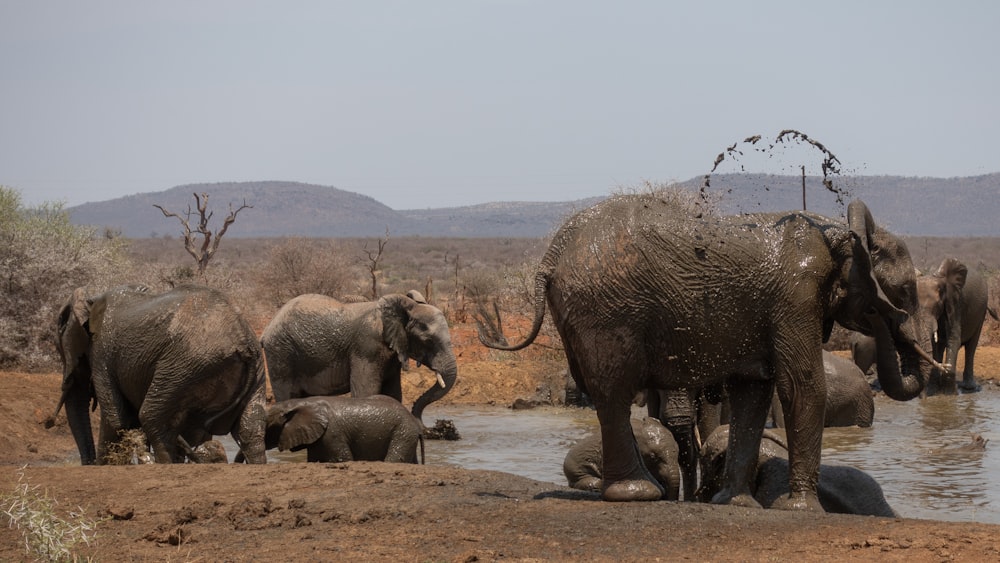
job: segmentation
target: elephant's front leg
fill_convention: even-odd
[[[786,429],[789,454],[789,495],[775,500],[771,506],[778,509],[824,511],[818,499],[818,485],[826,400],[826,386],[822,366],[812,371],[809,378],[795,386],[794,395],[787,386],[779,385],[778,394],[784,408],[786,419]]]
[[[603,468],[602,498],[607,501],[639,501],[660,500],[664,494],[664,490],[649,473],[641,459],[630,424],[631,398],[622,396],[614,400],[607,400],[598,405],[597,412],[600,423],[603,448],[602,464]]]
[[[761,438],[768,413],[774,388],[773,380],[744,380],[733,378],[728,385],[731,408],[731,422],[725,468],[725,485],[710,501],[715,504],[730,504],[738,506],[761,507],[754,497],[751,485],[756,469]]]

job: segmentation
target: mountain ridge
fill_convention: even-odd
[[[146,192],[67,208],[73,223],[108,228],[132,239],[179,234],[178,218],[164,217],[154,204],[183,216],[194,207],[193,193],[209,194],[208,210],[214,213],[210,227],[215,229],[229,209],[245,203],[253,208],[242,210],[226,236],[251,237],[357,237],[384,236],[387,231],[394,236],[497,237],[541,237],[549,235],[571,214],[599,202],[603,197],[547,202],[496,201],[473,205],[443,208],[394,210],[371,197],[333,187],[289,181],[190,183],[158,192]],[[978,176],[947,178],[888,176],[851,176],[834,179],[834,185],[841,190],[844,203],[858,197],[867,203],[878,223],[901,235],[960,237],[1000,236],[997,219],[1000,214],[1000,172]],[[717,194],[724,212],[749,212],[797,209],[802,207],[802,177],[758,174],[712,175],[709,193]],[[820,177],[806,177],[806,197],[808,209],[824,215],[841,216],[846,211],[835,195],[822,186]],[[705,180],[701,176],[676,184],[686,189],[699,190]]]

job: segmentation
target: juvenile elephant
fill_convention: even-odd
[[[182,462],[186,452],[216,435],[231,434],[251,463],[264,463],[265,372],[259,344],[253,330],[221,293],[207,287],[183,286],[158,295],[141,286],[124,286],[90,298],[82,288],[75,290],[58,317],[57,345],[63,364],[62,397],[56,411],[65,403],[68,420],[84,464],[102,463],[110,445],[118,442],[121,431],[137,428],[144,430],[157,463]],[[88,411],[93,398],[101,408],[100,429],[96,451]]]
[[[458,373],[447,321],[438,307],[397,294],[387,295],[376,301],[346,304],[327,296],[310,294],[296,297],[282,307],[263,331],[262,341],[274,397],[278,401],[318,395],[336,395],[350,392],[355,398],[381,394],[402,401],[400,374],[402,366],[411,358],[436,372],[439,381],[415,400],[412,411],[419,420],[428,404],[441,398],[453,388]]]
[[[268,408],[265,443],[268,449],[277,448],[281,451],[307,449],[307,461],[312,462],[377,461],[404,463],[417,463],[417,444],[421,446],[421,464],[423,456],[422,424],[395,399],[380,394],[362,398],[335,396],[315,396],[277,402]]]
[[[873,421],[875,408],[872,390],[864,374],[853,361],[823,350],[823,364],[826,381],[826,403],[824,421],[824,427],[840,427],[849,426],[870,427]],[[775,398],[772,408],[775,426],[781,428],[785,426],[780,402]]]
[[[603,450],[603,499],[620,501],[661,499],[663,492],[641,462],[629,424],[631,401],[641,388],[697,388],[725,381],[730,398],[734,443],[727,458],[726,483],[713,502],[758,506],[749,490],[751,472],[775,387],[793,433],[788,441],[792,452],[789,497],[775,504],[787,508],[821,510],[816,491],[820,460],[826,390],[821,350],[835,323],[876,337],[879,351],[879,376],[884,390],[893,399],[908,400],[921,394],[930,368],[929,337],[911,315],[917,311],[916,278],[906,244],[877,225],[867,207],[860,200],[849,204],[847,224],[802,211],[722,217],[679,191],[616,195],[571,217],[555,234],[536,275],[533,326],[524,341],[510,346],[480,338],[487,347],[511,351],[525,348],[538,336],[547,304],[564,347],[572,376],[594,401],[601,427]]]
[[[960,389],[966,392],[975,392],[981,389],[974,376],[974,359],[984,320],[987,312],[997,320],[997,313],[988,307],[988,283],[982,275],[954,258],[946,258],[934,274],[918,277],[917,284],[920,305],[919,314],[933,336],[933,353],[935,360],[942,363],[947,370],[933,370],[926,390],[926,395],[943,394],[955,394]],[[965,348],[963,379],[956,385],[956,368],[959,348]]]
[[[664,489],[666,500],[678,500],[682,476],[678,463],[678,446],[670,432],[655,418],[647,417],[640,420],[634,418],[630,420],[632,428],[643,463]],[[600,434],[595,434],[578,441],[568,452],[564,461],[563,470],[570,487],[591,491],[600,491],[602,479],[602,451]]]
[[[835,513],[889,517],[898,516],[885,499],[881,486],[868,474],[854,467],[837,465],[821,464],[819,471],[818,498],[825,511]],[[788,476],[789,470],[788,447],[784,431],[779,429],[764,431],[754,469],[752,473],[751,490],[756,500],[765,508],[771,507],[776,500],[788,494]],[[700,464],[702,477],[698,495],[700,500],[707,501],[723,486],[726,458],[730,445],[729,426],[723,424],[706,441],[702,448]]]

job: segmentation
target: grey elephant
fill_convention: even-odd
[[[818,499],[825,511],[835,513],[889,517],[899,516],[886,500],[881,486],[868,474],[854,467],[822,463],[819,470]],[[788,477],[789,469],[787,437],[782,429],[766,429],[762,437],[752,477],[751,492],[762,507],[769,508],[780,498],[788,494]],[[725,462],[730,445],[729,426],[723,424],[706,441],[702,448],[700,461],[701,471],[701,485],[697,494],[700,500],[707,501],[723,487]]]
[[[90,298],[84,289],[76,289],[59,314],[56,343],[63,362],[62,398],[56,412],[65,404],[68,418],[83,464],[102,464],[109,447],[118,442],[121,431],[138,428],[144,431],[157,463],[183,462],[186,452],[217,435],[231,434],[250,463],[265,463],[264,441],[265,374],[260,345],[251,327],[220,292],[206,287],[183,286],[164,293],[154,293],[141,286],[123,286]],[[96,450],[88,410],[93,398],[100,407],[100,429]]]
[[[824,427],[839,427],[850,426],[869,427],[873,424],[875,407],[872,389],[865,375],[853,361],[824,350],[822,353],[824,372],[826,380],[826,402],[824,420]],[[780,401],[775,397],[772,407],[774,426],[781,428],[785,426]]]
[[[277,402],[268,408],[265,443],[268,449],[277,448],[281,451],[295,451],[306,449],[308,462],[382,461],[401,463],[418,463],[417,446],[421,447],[420,459],[422,464],[423,456],[422,424],[395,399],[381,394],[363,398],[340,396],[315,396]]]
[[[571,217],[555,234],[535,278],[535,313],[531,331],[522,342],[511,345],[487,341],[482,330],[480,340],[490,348],[514,351],[528,346],[539,334],[547,304],[562,341],[572,376],[593,400],[601,426],[604,460],[603,499],[612,501],[659,500],[664,492],[641,463],[629,422],[631,401],[642,388],[699,388],[725,381],[730,399],[734,443],[727,458],[726,483],[713,502],[758,506],[749,489],[750,476],[775,387],[792,433],[789,496],[775,504],[783,508],[821,510],[816,494],[826,394],[821,345],[828,338],[835,323],[876,336],[879,350],[879,378],[888,396],[903,401],[920,395],[930,369],[929,337],[912,316],[916,311],[916,275],[905,243],[878,226],[862,201],[850,203],[847,224],[802,211],[722,217],[680,192],[615,195]]]
[[[678,500],[682,478],[678,462],[678,446],[670,432],[655,418],[648,417],[641,419],[632,418],[630,422],[643,463],[664,489],[666,500]],[[602,451],[600,434],[593,434],[577,442],[568,452],[564,460],[563,470],[570,487],[590,491],[600,491],[602,480]]]
[[[725,410],[728,406],[725,400],[725,391],[722,385],[711,385],[706,388],[652,389],[643,391],[643,398],[649,416],[658,419],[671,434],[676,444],[677,460],[682,477],[684,500],[693,501],[697,478],[698,454],[701,442],[720,424]]]
[[[966,392],[975,392],[981,389],[974,376],[974,359],[983,324],[987,313],[997,320],[997,313],[988,306],[988,285],[984,276],[954,258],[945,258],[934,274],[919,277],[917,283],[920,306],[919,313],[933,335],[933,357],[946,367],[947,371],[933,370],[925,394],[955,394],[960,389]],[[956,384],[955,368],[960,347],[964,349],[964,366],[962,380]]]
[[[327,296],[310,294],[296,297],[284,305],[266,327],[261,338],[274,397],[278,401],[317,395],[336,395],[350,392],[355,398],[383,394],[402,402],[400,374],[403,365],[412,359],[437,373],[438,382],[416,399],[412,407],[413,413],[419,420],[426,405],[441,398],[453,388],[457,377],[457,366],[447,321],[441,311],[432,305],[398,294],[384,296],[376,301],[346,304]]]

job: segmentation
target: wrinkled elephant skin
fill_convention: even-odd
[[[836,323],[875,336],[879,349],[879,374],[883,389],[894,399],[907,400],[920,395],[930,369],[930,338],[913,318],[917,308],[915,270],[904,242],[878,226],[861,201],[850,203],[847,224],[803,211],[725,217],[692,202],[685,192],[616,195],[568,219],[555,235],[535,277],[535,318],[526,340],[512,345],[482,341],[493,349],[518,350],[530,344],[539,333],[547,305],[560,335],[573,379],[592,398],[600,422],[603,448],[603,499],[615,501],[659,500],[664,492],[641,463],[629,423],[631,401],[641,389],[697,388],[725,382],[730,399],[734,446],[727,457],[726,484],[714,501],[754,503],[748,487],[760,439],[775,388],[794,434],[790,439],[793,463],[789,473],[789,495],[774,506],[796,509],[822,510],[816,494],[826,396],[821,347]]]
[[[316,396],[278,402],[268,408],[265,444],[268,449],[277,448],[281,451],[307,450],[307,462],[380,461],[402,463],[418,463],[417,446],[421,445],[421,460],[423,440],[421,423],[394,398],[379,395],[364,398]]]
[[[420,300],[397,294],[385,296],[374,302],[344,303],[326,296],[310,294],[296,297],[284,305],[266,327],[261,338],[274,397],[278,401],[304,397],[337,395],[350,392],[353,397],[365,397],[380,394],[402,401],[400,377],[402,366],[411,359],[437,373],[439,381],[415,400],[412,411],[419,420],[426,405],[441,398],[453,388],[457,377],[457,368],[447,321],[439,309]]]
[[[207,287],[183,286],[161,294],[152,293],[142,286],[124,286],[90,298],[83,289],[77,289],[59,315],[57,342],[63,365],[63,402],[83,464],[103,463],[110,445],[119,441],[119,432],[141,427],[158,463],[180,462],[185,452],[216,435],[231,434],[251,463],[264,463],[264,429],[265,371],[260,346],[252,329],[222,294]],[[95,449],[87,407],[94,398],[100,407],[99,440]]]

